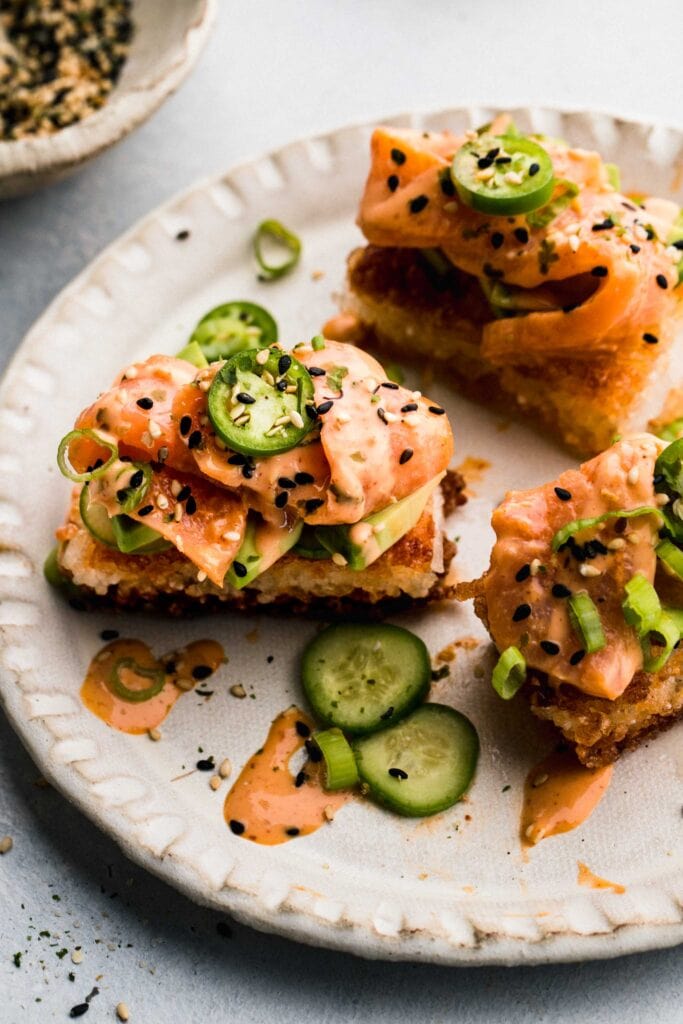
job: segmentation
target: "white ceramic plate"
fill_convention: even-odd
[[[0,401],[0,561],[1,691],[7,714],[44,774],[136,860],[197,901],[225,910],[261,929],[371,957],[418,959],[455,964],[532,962],[606,956],[683,942],[680,727],[619,762],[612,789],[584,828],[543,842],[524,860],[517,835],[523,777],[550,745],[524,707],[498,701],[473,667],[491,663],[490,647],[470,608],[453,605],[403,617],[435,653],[460,637],[480,640],[475,650],[459,649],[450,678],[435,684],[435,696],[464,710],[476,724],[482,743],[481,765],[467,801],[431,821],[402,820],[367,803],[353,803],[316,834],[271,849],[232,836],[221,818],[226,787],[214,795],[202,773],[170,781],[196,760],[198,746],[239,768],[263,740],[273,717],[293,701],[302,701],[296,669],[298,655],[314,627],[302,621],[222,615],[189,622],[74,612],[42,581],[41,564],[65,508],[69,487],[55,468],[55,446],[78,412],[127,362],[157,351],[176,352],[199,316],[218,301],[247,296],[270,307],[289,342],[311,336],[334,310],[331,293],[341,286],[346,252],[361,239],[353,218],[367,168],[368,125],[297,143],[196,187],[149,216],[107,250],[60,295],[27,336],[4,381]],[[114,625],[122,634],[143,637],[158,654],[187,639],[211,636],[224,643],[230,661],[212,681],[213,698],[183,697],[164,724],[162,743],[113,731],[81,707],[77,690],[102,628]],[[435,385],[431,394],[449,408],[457,442],[457,459],[481,455],[492,463],[468,505],[451,517],[450,531],[460,536],[459,575],[468,579],[486,566],[491,539],[488,514],[507,488],[537,484],[567,466],[568,457],[520,425],[501,431],[498,418]],[[675,195],[674,170],[683,153],[682,134],[594,114],[513,111],[517,122],[596,148],[621,165],[627,185]],[[250,256],[250,235],[258,220],[277,216],[303,236],[304,256],[295,274],[275,284],[257,284]],[[489,110],[451,110],[424,117],[391,118],[392,122],[458,130],[489,119]],[[627,888],[623,895],[583,888],[577,884],[577,861]],[[236,700],[227,689],[240,681],[256,699]]]

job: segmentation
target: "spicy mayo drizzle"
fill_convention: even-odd
[[[523,846],[532,846],[548,837],[572,830],[584,822],[593,812],[606,792],[611,780],[613,766],[609,765],[594,769],[587,768],[580,764],[571,751],[552,754],[531,770],[526,780],[521,820],[521,837]]]
[[[215,672],[225,658],[222,645],[210,640],[196,641],[179,650],[156,659],[147,644],[138,640],[121,638],[106,645],[92,659],[81,689],[81,698],[86,707],[109,725],[121,731],[133,734],[143,733],[159,725],[165,718],[179,697]],[[138,702],[127,700],[114,692],[109,682],[115,665],[123,658],[131,658],[140,668],[163,671],[165,676],[164,685],[158,693],[146,700]],[[131,690],[149,688],[150,680],[147,676],[136,675],[134,669],[126,669],[122,681]]]
[[[304,770],[306,778],[299,784],[289,769],[289,763],[294,754],[301,749],[314,726],[313,721],[296,707],[290,707],[273,721],[265,743],[249,760],[227,796],[224,807],[224,817],[232,831],[243,838],[266,845],[276,845],[298,836],[313,833],[353,796],[350,791],[326,792],[322,786],[321,764],[308,763]]]
[[[596,875],[583,862],[578,862],[578,874],[577,878],[578,884],[596,889],[607,889],[612,891],[617,894],[625,894],[626,888],[622,885],[608,880]]]

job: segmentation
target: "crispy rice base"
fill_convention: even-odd
[[[354,571],[336,565],[330,560],[310,560],[288,553],[241,591],[227,585],[220,589],[208,580],[198,581],[196,567],[174,548],[155,555],[125,555],[100,544],[84,526],[80,518],[76,490],[64,525],[58,532],[58,561],[61,571],[77,589],[71,602],[84,607],[105,604],[127,609],[161,610],[171,614],[186,614],[196,610],[226,607],[242,610],[274,608],[292,612],[367,616],[374,610],[382,614],[410,606],[453,597],[455,582],[449,571],[456,547],[443,533],[443,518],[464,501],[464,478],[449,471],[415,527],[364,571]]]

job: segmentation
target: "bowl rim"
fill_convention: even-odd
[[[183,42],[174,52],[174,59],[166,64],[156,76],[128,90],[116,91],[100,110],[85,119],[48,136],[28,137],[18,140],[0,141],[0,190],[11,182],[35,178],[76,167],[99,154],[132,131],[153,114],[180,85],[194,67],[207,40],[217,14],[218,0],[194,0],[189,22],[185,28]]]

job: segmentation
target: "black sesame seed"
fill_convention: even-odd
[[[251,463],[246,463],[242,468],[242,474],[243,478],[247,479],[251,479],[254,475],[255,471],[255,466]]]
[[[571,596],[572,592],[570,589],[563,584],[559,583],[555,583],[552,588],[552,593],[553,597],[560,598],[566,598]]]
[[[520,568],[517,572],[515,578],[517,582],[522,582],[528,578],[529,578],[531,570],[530,568],[530,564],[527,563]]]
[[[177,241],[183,241],[187,240],[190,236],[190,231],[186,229],[178,231],[175,237]]]
[[[153,511],[154,507],[152,504],[148,504],[139,509],[137,513],[139,516],[144,517],[148,515]]]
[[[180,421],[179,428],[181,436],[186,436],[189,432],[192,425],[192,421],[189,415],[182,416]]]
[[[232,832],[237,835],[242,835],[245,830],[245,825],[241,822],[235,819],[230,819],[229,826]]]
[[[82,1016],[87,1012],[89,1008],[89,1004],[84,1002],[80,1004],[73,1006],[69,1012],[69,1017],[73,1019],[74,1018],[78,1018]]]
[[[399,184],[399,179],[397,175],[393,174],[388,177],[387,181],[387,185],[389,189],[392,193],[396,190]]]
[[[393,767],[388,769],[388,774],[392,777],[401,780],[408,780],[408,773],[403,770],[402,768]]]
[[[152,399],[148,397],[143,397],[138,399],[136,403],[140,408],[144,410],[148,410],[152,409],[154,403]]]
[[[297,837],[300,833],[300,829],[297,827],[288,827],[285,831],[286,835],[292,837]]]
[[[197,681],[201,681],[206,679],[212,674],[213,670],[209,665],[204,664],[200,664],[193,667],[191,673],[192,677]]]
[[[572,654],[569,659],[570,664],[574,666],[578,664],[582,661],[586,654],[585,650],[578,650]]]
[[[314,420],[318,418],[318,414],[315,405],[311,404],[307,404],[305,407],[305,411],[310,419]]]
[[[399,386],[398,384],[392,381],[385,381],[380,384],[381,387],[386,389],[393,390],[398,390]]]
[[[285,507],[288,503],[289,495],[287,491],[283,490],[278,493],[275,498],[274,503],[277,508],[281,509]]]
[[[377,407],[377,414],[380,419],[385,423],[387,423],[385,410],[381,407]]]
[[[140,469],[135,472],[131,477],[129,483],[129,487],[136,488],[140,487],[144,480],[144,472]]]
[[[406,160],[406,154],[398,148],[392,148],[390,155],[393,162],[400,166],[404,164]]]
[[[194,515],[197,510],[197,503],[195,498],[191,495],[187,500],[185,506],[185,511],[188,516]]]
[[[534,177],[538,173],[540,169],[540,165],[535,162],[529,166],[528,173],[529,177]]]
[[[285,354],[279,358],[278,365],[278,371],[280,375],[284,374],[288,371],[292,364],[292,360],[290,356]]]
[[[390,706],[380,717],[381,719],[386,721],[392,717],[394,713],[394,706]]]
[[[422,194],[411,199],[408,204],[410,213],[412,214],[416,214],[424,210],[429,203],[429,199],[426,195]]]
[[[412,402],[401,407],[401,413],[406,413],[414,411],[417,411],[418,407],[418,403]]]
[[[187,500],[191,494],[191,487],[188,485],[184,485],[180,490],[177,495],[177,501],[182,502]]]
[[[522,227],[514,228],[514,235],[517,240],[522,244],[526,244],[529,239],[529,235],[528,230]]]
[[[190,435],[188,439],[188,448],[191,450],[196,449],[200,446],[202,439],[202,435],[200,430],[194,430]]]
[[[236,395],[237,401],[245,405],[255,404],[255,398],[251,395],[245,392],[241,392]]]
[[[429,412],[435,415],[445,415],[445,409],[441,407],[435,406],[429,406],[428,409]]]
[[[333,400],[328,400],[318,405],[316,411],[318,415],[323,415],[331,409],[333,405]]]
[[[127,499],[129,495],[128,488],[123,488],[116,491],[116,499],[119,504],[123,504]]]
[[[295,724],[295,728],[297,733],[300,737],[305,738],[309,737],[311,732],[310,727],[304,722],[298,719]]]
[[[228,459],[228,464],[233,465],[242,466],[247,463],[247,457],[240,453],[232,454]]]
[[[485,170],[493,164],[493,158],[488,156],[478,158],[477,163],[477,167],[481,170]]]
[[[409,461],[413,456],[414,453],[412,448],[405,448],[402,452],[399,458],[399,464],[403,465]]]
[[[197,770],[202,771],[213,771],[215,768],[215,762],[213,756],[206,759],[201,759],[196,762],[196,766]]]
[[[608,268],[603,265],[598,265],[593,267],[590,272],[592,276],[600,278],[605,278],[608,274]]]
[[[305,781],[306,781],[307,777],[306,773],[302,770],[296,775],[295,782],[295,787],[299,788],[304,785]]]
[[[635,244],[631,244],[629,247],[632,253],[636,254],[640,252],[641,248],[641,247]]]
[[[319,763],[323,757],[322,752],[318,746],[311,740],[307,739],[304,744],[310,760],[313,763]]]
[[[659,273],[661,274],[657,274],[655,279],[658,286],[662,289],[668,289],[668,283],[667,279],[664,274]]]
[[[544,640],[539,643],[541,648],[546,654],[551,655],[558,655],[560,648],[558,644],[551,641]]]
[[[531,608],[529,604],[523,603],[516,608],[511,619],[515,622],[518,622],[524,620],[530,616],[531,612]]]
[[[657,344],[659,340],[657,336],[649,332],[645,332],[643,335],[643,340],[648,344]]]
[[[559,487],[555,487],[554,490],[555,493],[560,500],[565,502],[571,500],[572,496],[571,492],[565,488]]]
[[[441,173],[439,177],[440,187],[443,194],[450,198],[455,196],[455,186],[451,178],[449,169],[445,169],[445,173]]]
[[[614,221],[610,217],[606,217],[603,221],[593,224],[591,229],[593,232],[597,232],[610,229],[614,227]]]
[[[279,477],[277,482],[279,487],[289,490],[294,489],[296,485],[295,481],[290,478],[282,476],[284,477]]]
[[[280,392],[286,392],[288,385],[286,378],[281,380],[277,381],[275,387]]]
[[[232,566],[236,576],[239,578],[244,578],[247,574],[247,568],[241,562],[237,561],[233,561]]]
[[[101,639],[105,641],[110,641],[118,638],[120,634],[118,630],[112,629],[103,629],[100,634]]]
[[[311,515],[317,511],[321,507],[325,504],[324,499],[319,499],[308,499],[305,503],[305,510],[307,515]]]
[[[296,485],[305,485],[314,483],[314,479],[313,475],[307,472],[300,471],[295,474],[294,478]]]
[[[309,375],[314,377],[323,376],[327,373],[325,369],[315,366],[313,366],[308,368]]]
[[[494,232],[490,238],[491,244],[494,249],[498,249],[502,246],[504,241],[504,237],[503,233],[499,232]]]

